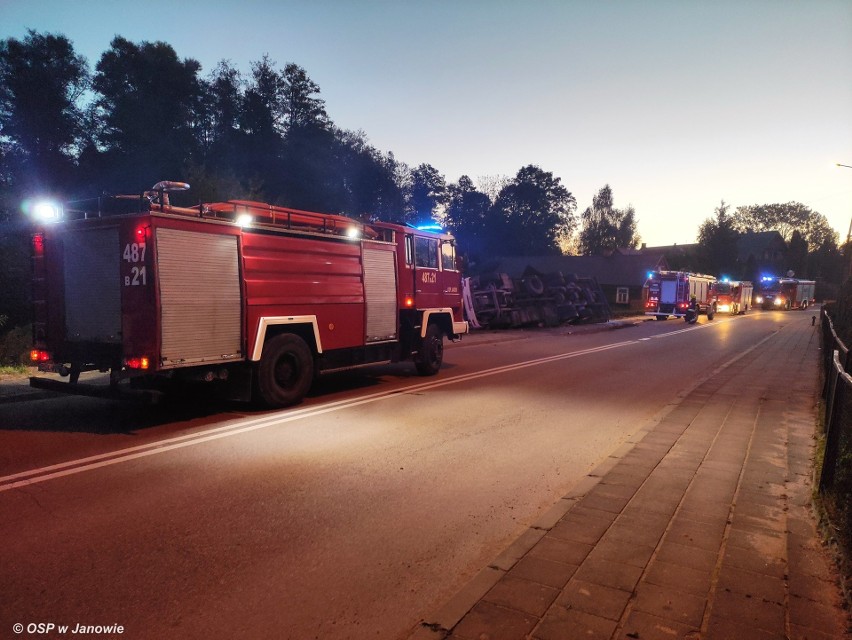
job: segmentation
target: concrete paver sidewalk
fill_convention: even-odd
[[[799,639],[824,640],[847,637],[848,624],[830,562],[818,539],[810,506],[817,391],[818,334],[793,325],[774,334],[734,363],[722,367],[686,395],[658,423],[639,433],[578,485],[448,603],[416,628],[410,639],[505,640],[532,638],[541,640],[604,639]]]

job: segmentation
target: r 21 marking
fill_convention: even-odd
[[[124,286],[143,286],[147,284],[147,274],[145,266],[139,267],[134,266],[131,270],[131,275],[124,277]]]

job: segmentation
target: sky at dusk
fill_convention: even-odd
[[[267,53],[279,68],[294,61],[319,85],[330,118],[341,128],[364,131],[373,146],[412,166],[431,163],[452,183],[462,176],[514,176],[523,165],[535,164],[561,178],[582,212],[602,185],[611,184],[616,207],[635,206],[640,234],[648,246],[694,242],[700,225],[723,200],[733,206],[798,201],[825,215],[844,242],[852,216],[852,168],[836,168],[835,163],[852,164],[852,3],[848,0],[751,0],[702,2],[686,0],[577,1],[389,0],[196,1],[0,0],[0,38],[24,38],[27,30],[65,34],[93,68],[116,34],[133,41],[165,41],[182,57],[199,60],[204,77],[224,58],[248,75],[250,64]]]

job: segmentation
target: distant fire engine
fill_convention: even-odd
[[[716,301],[711,287],[716,281],[715,277],[701,274],[679,271],[657,271],[650,273],[643,290],[645,314],[655,316],[657,320],[665,320],[670,316],[686,318],[686,313],[694,296],[698,313],[705,313],[710,321],[716,313]]]
[[[755,299],[756,304],[760,305],[764,310],[773,309],[787,310],[794,309],[805,309],[814,303],[815,281],[791,278],[762,277],[760,284],[760,289]]]
[[[69,377],[69,382],[33,377],[31,385],[85,394],[151,392],[177,381],[202,381],[218,388],[220,396],[243,400],[255,399],[269,406],[287,406],[301,401],[318,374],[366,365],[412,359],[421,375],[436,374],[442,363],[444,337],[457,341],[469,328],[462,316],[461,289],[453,236],[386,223],[363,224],[342,216],[301,211],[250,201],[214,202],[187,208],[169,205],[169,192],[190,188],[186,183],[162,182],[140,196],[119,196],[68,206],[55,224],[43,224],[34,236],[34,358],[40,369]],[[90,370],[110,371],[110,393],[78,383],[79,373]]]
[[[739,281],[723,280],[717,282],[712,285],[712,290],[716,300],[716,310],[720,313],[729,313],[732,315],[738,315],[746,312],[752,307],[753,287],[752,283],[748,281]]]

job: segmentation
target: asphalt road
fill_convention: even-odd
[[[436,378],[418,378],[407,364],[326,379],[299,408],[276,412],[252,412],[238,405],[194,404],[148,408],[84,398],[63,398],[0,405],[0,637],[28,637],[26,625],[42,623],[124,626],[123,638],[396,638],[406,636],[424,615],[445,601],[606,456],[698,382],[791,322],[810,332],[810,313],[762,312],[687,326],[682,321],[648,322],[619,331],[571,334],[570,329],[512,332],[446,347],[444,369]],[[14,623],[24,624],[24,634],[13,634]]]

